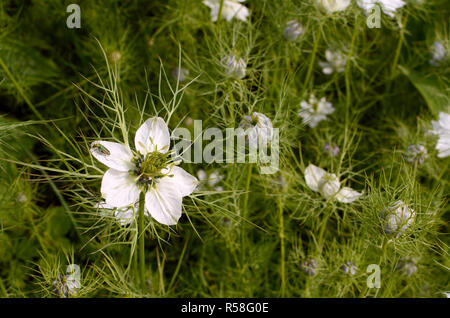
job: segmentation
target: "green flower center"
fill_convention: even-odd
[[[152,179],[159,178],[165,175],[161,172],[164,168],[166,168],[169,162],[169,153],[164,154],[158,151],[154,151],[145,155],[139,164],[139,162],[137,166],[138,170],[138,175],[146,179]]]

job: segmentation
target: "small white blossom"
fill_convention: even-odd
[[[441,293],[447,297],[445,298],[450,298],[450,291],[446,292]]]
[[[358,6],[364,10],[366,15],[370,13],[373,7],[378,3],[381,7],[382,11],[387,15],[394,18],[394,14],[396,10],[402,7],[406,4],[404,1],[400,0],[358,0],[357,2]]]
[[[251,116],[245,115],[238,126],[243,130],[238,132],[240,134],[244,134],[248,143],[251,147],[258,147],[258,145],[268,145],[272,141],[273,135],[273,128],[271,120],[263,114],[258,112],[253,112]]]
[[[224,176],[220,174],[218,170],[217,169],[210,173],[210,174],[206,173],[203,169],[199,169],[201,170],[198,170],[197,175],[198,179],[202,182],[199,185],[200,189],[202,185],[206,183],[207,185],[215,190],[220,192],[223,191],[223,187],[216,185],[224,179]]]
[[[250,13],[249,12],[248,8],[241,4],[244,0],[224,0],[222,9],[221,16],[229,22],[234,18],[242,21],[246,21]],[[214,23],[217,21],[220,9],[220,0],[204,0],[203,3],[211,9],[211,19]]]
[[[135,135],[135,151],[131,150],[128,145],[106,141],[96,141],[91,144],[91,154],[102,163],[109,167],[103,177],[101,185],[101,192],[107,208],[118,208],[118,220],[126,219],[130,212],[125,208],[135,205],[138,201],[141,192],[145,193],[145,208],[144,213],[148,213],[158,222],[165,225],[176,225],[182,213],[182,198],[192,193],[197,186],[198,180],[169,160],[170,135],[167,125],[161,117],[153,117],[148,119],[140,126]]]
[[[439,42],[437,41],[435,41],[432,46],[430,52],[431,50],[432,57],[430,61],[430,65],[431,64],[434,66],[439,66],[440,62],[442,62],[445,58],[446,54],[444,46]]]
[[[340,73],[345,71],[345,67],[347,62],[347,57],[340,52],[341,51],[335,51],[330,49],[326,49],[325,56],[327,60],[327,62],[319,62],[319,64],[322,68],[323,73],[327,75],[331,74],[334,72]]]
[[[172,76],[175,81],[182,82],[186,81],[189,74],[190,73],[188,69],[181,67],[177,67],[171,72]]]
[[[290,20],[292,21],[287,22],[283,35],[285,39],[292,42],[297,40],[298,36],[304,33],[304,29],[302,25],[298,21],[294,20]]]
[[[354,275],[357,273],[357,267],[352,262],[348,261],[346,263],[341,266],[341,270],[345,273],[349,274]]]
[[[303,123],[308,124],[312,128],[316,127],[320,121],[325,120],[327,115],[333,113],[335,110],[330,102],[327,102],[325,97],[323,97],[319,100],[311,93],[308,103],[307,101],[302,101],[300,105],[301,109],[299,110],[298,115],[303,118]]]
[[[399,237],[404,231],[414,223],[415,216],[415,212],[406,205],[403,201],[400,200],[395,202],[389,207],[381,212],[380,216],[382,219],[384,232],[389,235],[395,234],[395,237]]]
[[[305,170],[305,180],[308,187],[312,190],[320,193],[326,198],[334,198],[340,202],[345,203],[350,203],[354,201],[360,197],[363,194],[348,187],[340,188],[340,182],[338,178],[335,174],[328,173],[323,169],[316,166],[310,163]]]
[[[443,112],[439,112],[439,121],[432,121],[433,128],[432,133],[439,136],[438,141],[436,145],[436,150],[438,150],[438,158],[442,158],[450,156],[450,114]]]
[[[404,156],[405,161],[409,162],[410,163],[414,163],[423,164],[425,160],[427,157],[427,150],[424,146],[416,144],[411,144],[407,149],[403,156]]]
[[[225,72],[227,76],[232,77],[239,79],[241,79],[245,77],[246,69],[246,63],[244,59],[236,57],[235,55],[228,55],[223,58],[221,62],[222,62],[222,64],[225,68]]]
[[[416,259],[408,257],[407,257],[400,259],[396,267],[399,270],[408,276],[411,276],[418,270],[416,262],[417,263]]]
[[[331,13],[345,10],[349,5],[350,4],[350,0],[316,0],[317,6],[322,10],[328,13]]]
[[[60,297],[65,298],[69,297],[74,296],[76,295],[77,291],[80,287],[80,283],[78,279],[76,279],[76,277],[72,275],[58,275],[58,276],[53,282],[53,292],[56,294]]]

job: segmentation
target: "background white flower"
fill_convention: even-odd
[[[433,44],[433,45],[430,50],[432,55],[432,57],[430,60],[430,64],[432,64],[434,66],[439,66],[440,62],[442,62],[444,59],[446,55],[446,52],[444,47],[441,42],[435,41]]]
[[[145,193],[145,210],[158,222],[167,225],[175,225],[182,214],[182,198],[192,193],[197,185],[197,179],[179,167],[170,162],[169,157],[170,134],[167,125],[161,117],[153,117],[146,120],[138,129],[135,136],[135,144],[136,152],[132,153],[128,146],[114,142],[100,141],[93,142],[91,146],[91,153],[95,158],[109,167],[102,179],[101,192],[107,207],[119,208],[126,217],[128,212],[122,210],[137,203],[141,191]]]
[[[383,228],[386,234],[395,234],[396,237],[398,237],[414,222],[415,216],[415,212],[406,205],[403,201],[400,200],[395,202],[389,207],[381,212],[380,216],[384,222]]]
[[[241,132],[247,137],[248,144],[252,147],[258,147],[258,143],[261,145],[268,145],[272,141],[273,135],[273,128],[271,120],[263,114],[258,112],[253,112],[251,116],[245,115],[239,124],[239,128],[241,128],[245,131]]]
[[[303,118],[303,123],[308,124],[311,128],[315,128],[319,122],[326,119],[328,114],[332,114],[335,110],[330,102],[327,102],[325,97],[323,97],[319,100],[311,93],[308,103],[307,101],[302,101],[300,105],[301,107],[298,113],[299,116]]]
[[[245,77],[246,69],[246,63],[244,59],[236,57],[235,55],[228,55],[223,58],[221,62],[225,68],[226,75],[230,77],[235,77],[233,78],[241,79]]]
[[[442,158],[450,156],[450,114],[444,112],[440,112],[438,121],[432,121],[433,128],[432,133],[439,136],[438,141],[436,145],[436,150],[438,150],[438,158]]]
[[[198,180],[202,182],[202,183],[206,183],[207,185],[217,191],[223,191],[223,187],[216,185],[224,179],[224,176],[220,174],[218,170],[217,169],[213,171],[209,174],[202,169],[199,169],[197,173]],[[200,183],[199,186],[201,185]]]
[[[225,0],[222,9],[221,16],[229,22],[234,18],[245,22],[247,18],[250,14],[248,8],[241,4],[244,0]],[[204,0],[203,3],[211,9],[211,19],[214,23],[217,21],[220,8],[220,0]]]
[[[313,191],[321,193],[327,199],[332,197],[343,203],[350,203],[354,201],[359,198],[362,194],[348,187],[340,188],[340,183],[338,177],[334,174],[328,173],[323,169],[312,164],[309,164],[305,171],[305,180],[308,187]]]
[[[341,53],[340,51],[335,51],[330,49],[326,49],[325,56],[327,60],[327,62],[319,62],[319,64],[322,68],[323,73],[328,75],[333,73],[334,72],[344,72],[347,61],[347,60],[346,56]]]
[[[417,270],[418,268],[416,259],[409,257],[405,257],[401,259],[400,259],[396,267],[399,270],[408,276],[412,276]]]
[[[76,296],[78,290],[81,286],[79,281],[75,276],[71,275],[58,275],[58,276],[53,282],[53,292],[59,296],[60,297],[65,298],[73,296]]]
[[[402,7],[406,4],[404,1],[400,0],[358,0],[357,2],[358,6],[364,10],[366,14],[370,13],[371,10],[377,3],[380,4],[381,8],[385,14],[391,16],[389,17],[394,17],[394,14],[396,10]]]
[[[350,0],[316,0],[317,5],[320,9],[325,11],[328,13],[334,13],[332,12],[342,11],[346,9],[350,3]]]
[[[425,160],[427,157],[427,150],[423,145],[413,144],[407,147],[407,149],[403,156],[404,156],[405,161],[409,162],[410,163],[414,163],[423,164]]]
[[[289,41],[293,41],[297,40],[298,36],[304,33],[304,30],[302,24],[301,24],[296,20],[292,20],[288,22],[287,22],[283,35],[285,39]]]
[[[175,81],[183,82],[186,81],[186,80],[190,73],[188,69],[181,67],[177,67],[171,72],[172,76]]]

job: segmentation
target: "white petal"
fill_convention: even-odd
[[[134,218],[134,208],[132,207],[126,207],[128,208],[117,209],[119,210],[115,211],[115,217],[119,223],[123,226],[127,225],[133,222]],[[137,208],[136,206],[136,210],[137,212]]]
[[[199,182],[196,178],[187,172],[183,169],[177,166],[173,166],[170,171],[168,176],[162,178],[160,182],[162,181],[166,183],[174,188],[178,190],[182,197],[189,195],[194,191],[197,186]]]
[[[131,164],[132,154],[130,150],[127,146],[115,142],[101,141],[94,141],[91,145],[90,151],[93,156],[102,163],[109,167],[119,171],[123,171],[125,172],[133,169],[135,165]]]
[[[362,194],[362,193],[356,191],[348,187],[343,187],[338,193],[336,196],[336,199],[341,202],[346,203],[350,203],[354,201],[359,198]]]
[[[309,164],[307,168],[305,170],[305,179],[306,183],[311,190],[318,192],[319,190],[319,186],[322,180],[326,173],[326,171],[312,164]]]
[[[322,194],[327,199],[334,196],[339,191],[340,187],[340,183],[338,177],[334,174],[326,173],[326,174],[322,179],[319,185],[319,189]]]
[[[176,225],[182,213],[182,196],[178,190],[179,189],[174,188],[172,184],[163,178],[162,178],[157,185],[147,192],[145,198],[145,206],[147,210],[154,219],[160,223],[166,225]]]
[[[135,179],[127,172],[123,172],[112,169],[108,169],[104,175],[102,180],[101,189],[102,196],[105,200],[106,204],[115,207],[121,208],[130,205],[134,204],[138,200],[139,194],[139,190],[136,184]]]
[[[324,67],[326,68],[322,68],[324,69],[322,70],[324,74],[329,75],[333,73],[333,69],[330,67]]]
[[[166,153],[168,151],[170,143],[170,136],[167,124],[165,122],[162,118],[158,117],[153,117],[146,120],[139,128],[136,132],[135,139],[135,147],[140,153],[144,155],[151,152],[158,151],[162,153]]]

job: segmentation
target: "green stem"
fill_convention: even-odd
[[[0,276],[0,289],[2,293],[3,297],[2,295],[2,298],[7,298],[8,296],[7,291],[4,285],[2,278]]]
[[[247,209],[248,201],[249,190],[252,176],[253,164],[254,163],[250,163],[249,165],[247,178],[246,185],[244,200],[242,213],[241,216],[242,223],[241,234],[241,242],[242,258],[244,257],[245,251],[245,225],[246,227],[245,221]]]
[[[2,67],[6,74],[10,79],[19,92],[19,93],[24,99],[26,103],[34,114],[40,119],[40,120],[45,121],[44,117],[43,117],[27,97],[22,88],[17,82],[12,74],[8,68],[5,64],[2,58],[0,56],[0,66]],[[48,125],[47,122],[46,125]]]
[[[284,223],[283,206],[281,198],[280,198],[278,202],[279,214],[279,220],[280,224],[279,233],[280,240],[281,260],[281,266],[280,270],[281,274],[281,297],[285,297],[285,284],[286,286],[285,277],[285,255],[284,234]]]
[[[302,93],[303,93],[308,86],[308,83],[312,74],[312,71],[314,67],[315,57],[318,49],[318,45],[320,41],[321,32],[320,34],[320,31],[316,40],[315,38],[313,50],[311,57],[311,60],[308,68],[307,75],[306,75]]]
[[[217,22],[219,22],[221,18],[223,8],[224,0],[221,0],[220,3],[219,11],[218,13]]]
[[[402,28],[396,50],[394,59],[391,70],[391,82],[395,74],[399,58],[401,51],[402,46],[404,38],[404,35],[408,18],[408,15],[405,15],[405,18],[403,24],[404,24]]]
[[[145,200],[145,193],[141,191],[140,195],[138,213],[138,238],[139,264],[139,268],[141,284],[142,291],[145,292],[146,288],[145,269],[145,222],[144,224],[145,218],[144,210]]]

